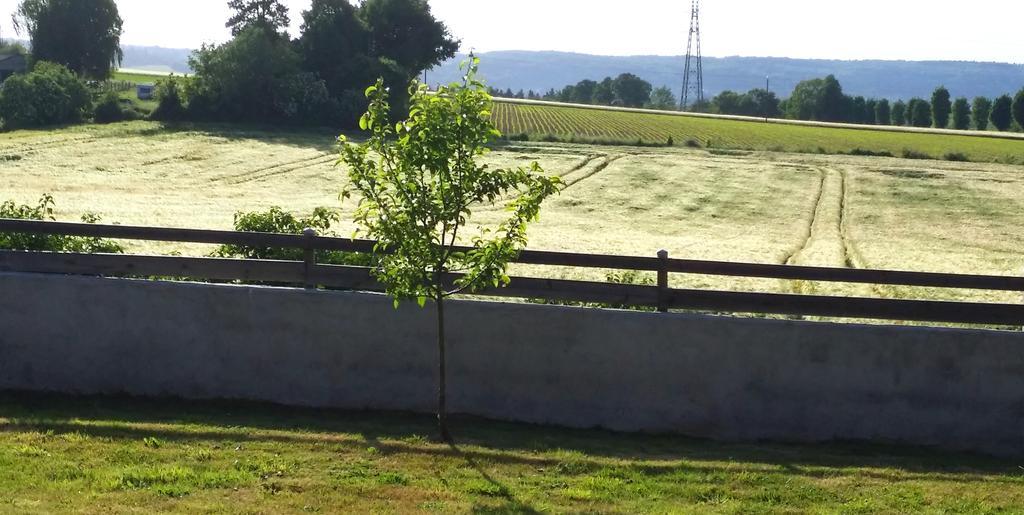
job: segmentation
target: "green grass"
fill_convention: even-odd
[[[462,418],[454,420],[455,447],[432,442],[433,420],[428,416],[291,409],[264,405],[69,397],[0,393],[0,512],[29,513],[76,512],[204,512],[263,513],[334,512],[456,512],[497,513],[566,512],[851,513],[968,513],[1021,512],[1024,508],[1024,472],[1013,462],[975,456],[867,444],[817,445],[727,444],[664,436],[623,435],[597,431],[566,430]]]
[[[887,153],[900,158],[904,155],[940,159],[950,155],[960,160],[1024,164],[1024,141],[982,137],[941,134],[926,134],[825,127],[802,126],[692,117],[663,114],[496,102],[494,109],[495,121],[501,131],[508,135],[526,135],[531,140],[553,140],[583,143],[634,144],[665,144],[671,135],[676,146],[695,145],[708,148],[783,151],[788,152],[838,154],[865,153]]]
[[[116,71],[113,74],[113,80],[118,80],[131,82],[137,84],[155,84],[166,77],[168,75],[131,73]]]

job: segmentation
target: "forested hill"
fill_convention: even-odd
[[[842,84],[847,94],[878,98],[905,99],[916,97],[928,98],[937,86],[944,85],[956,96],[981,96],[992,97],[1018,91],[1024,84],[1024,65],[997,63],[935,61],[923,62],[901,61],[853,61],[744,57],[704,58],[705,92],[710,98],[724,90],[744,92],[754,88],[764,88],[766,75],[771,77],[771,89],[786,98],[799,81],[834,74]],[[598,80],[625,72],[633,73],[657,86],[669,86],[674,91],[681,89],[685,58],[649,56],[615,57],[556,52],[501,51],[479,54],[482,59],[481,70],[489,85],[500,89],[531,90],[541,93],[586,79]],[[432,84],[456,80],[459,76],[458,65],[466,56],[459,56],[428,73],[427,80]]]

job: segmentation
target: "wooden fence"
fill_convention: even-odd
[[[519,277],[513,277],[508,287],[483,291],[478,295],[566,302],[579,302],[656,308],[663,313],[673,309],[733,313],[746,313],[1009,326],[1024,326],[1024,305],[979,303],[677,289],[669,287],[670,273],[791,280],[1024,292],[1024,278],[1018,277],[810,267],[671,259],[664,250],[656,257],[638,257],[534,251],[523,251],[515,262],[524,264],[657,272],[657,286]],[[0,232],[76,236],[134,240],[236,245],[260,248],[304,249],[305,261],[283,261],[159,256],[0,251],[0,271],[120,277],[174,277],[202,281],[252,281],[376,292],[384,289],[371,275],[371,268],[318,264],[315,251],[373,252],[374,241],[321,237],[310,231],[303,235],[293,235],[0,219]],[[457,273],[447,279],[458,279]]]

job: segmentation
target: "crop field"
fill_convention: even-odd
[[[614,147],[549,143],[511,143],[497,147],[486,159],[494,166],[524,166],[536,160],[550,173],[562,176],[569,187],[544,205],[541,220],[530,228],[531,249],[652,256],[661,248],[680,258],[1019,276],[1024,270],[1024,168],[1012,165],[711,149]],[[166,127],[149,121],[101,126],[86,126],[50,131],[25,131],[0,134],[0,198],[31,204],[47,192],[56,198],[58,219],[74,220],[91,211],[111,223],[230,230],[235,213],[278,206],[301,215],[323,205],[339,209],[344,221],[335,228],[337,235],[350,236],[353,201],[338,201],[347,176],[344,169],[336,166],[335,135],[328,132],[281,132],[269,129],[207,126]],[[674,286],[744,290],[1020,302],[1019,294],[819,284],[681,275],[672,277]],[[519,266],[513,273],[604,281],[607,271]],[[128,242],[130,252],[206,255],[214,249],[200,245]],[[478,206],[473,215],[480,221],[497,221],[505,214],[499,206]]]
[[[925,134],[842,128],[829,128],[692,117],[663,114],[525,104],[497,101],[494,108],[495,121],[501,131],[509,135],[526,136],[532,141],[547,140],[632,144],[639,143],[665,145],[670,135],[677,146],[692,145],[707,148],[781,151],[802,153],[845,154],[861,152],[886,153],[900,157],[906,152],[943,159],[1024,164],[1024,141],[971,136]]]

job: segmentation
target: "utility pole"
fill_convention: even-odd
[[[770,76],[766,75],[766,87],[765,89],[766,93],[765,98],[767,99],[769,96],[771,91],[770,88]],[[769,121],[769,114],[766,110],[765,115],[765,122],[768,123]]]
[[[691,0],[691,21],[688,40],[683,89],[681,96],[681,110],[685,111],[691,107],[704,104],[704,96],[701,41],[700,14],[700,0]]]

